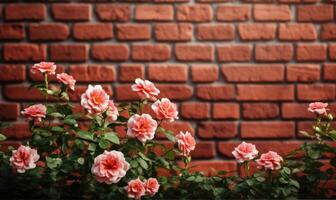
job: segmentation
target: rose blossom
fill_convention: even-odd
[[[161,101],[159,100],[152,104],[152,108],[156,115],[158,119],[169,119],[170,121],[174,121],[174,119],[178,119],[178,113],[176,104],[172,103],[171,102],[168,98],[162,98]]]
[[[135,137],[143,143],[154,138],[156,127],[157,129],[157,122],[154,120],[153,120],[151,116],[147,114],[144,114],[140,115],[136,114],[129,118],[127,125],[128,129],[127,131],[127,135],[131,137]]]
[[[40,157],[35,149],[31,149],[30,147],[21,145],[17,150],[14,150],[12,151],[12,155],[9,160],[10,161],[10,165],[16,169],[18,173],[24,173],[26,170],[35,168],[36,167],[36,163],[39,159]]]
[[[140,96],[144,96],[149,99],[154,100],[156,99],[156,97],[160,92],[154,85],[153,83],[147,80],[143,80],[139,78],[138,77],[135,81],[135,85],[134,83],[131,87],[133,91],[137,92]]]
[[[145,183],[145,185],[146,193],[151,196],[153,196],[158,192],[160,185],[157,180],[156,178],[149,178]]]
[[[327,110],[328,103],[316,102],[312,103],[310,103],[309,106],[308,111],[319,114],[322,115],[320,114],[324,114],[328,111]]]
[[[39,72],[44,73],[48,73],[46,74],[51,75],[55,74],[56,69],[56,65],[52,62],[39,62],[41,63],[34,64],[31,69],[31,72],[34,73]]]
[[[119,115],[118,109],[117,108],[112,100],[110,100],[108,106],[107,113],[106,111],[108,121],[113,122],[111,121],[116,121]]]
[[[128,184],[128,186],[126,188],[128,195],[129,199],[130,198],[140,199],[143,196],[145,195],[145,186],[143,182],[138,178],[137,179],[129,181]]]
[[[88,88],[85,93],[82,94],[81,99],[81,104],[90,114],[99,113],[106,111],[108,109],[109,101],[109,96],[103,89],[101,85],[94,85],[96,86],[89,85]]]
[[[258,168],[270,169],[271,170],[277,170],[281,168],[281,163],[283,160],[283,158],[275,152],[271,151],[268,151],[270,152],[265,153],[260,156],[260,159],[256,160],[257,164],[258,164]]]
[[[251,160],[255,158],[258,154],[258,152],[254,144],[242,142],[241,144],[236,147],[232,153],[233,155],[236,159],[238,163],[243,163],[243,162]]]
[[[180,132],[176,137],[178,145],[178,147],[182,152],[184,156],[188,156],[190,152],[191,151],[195,149],[196,143],[196,142],[193,136],[187,131],[186,133]]]
[[[69,86],[70,89],[74,91],[75,90],[75,86],[76,80],[72,77],[74,76],[69,75],[66,73],[60,73],[62,74],[57,74],[57,79],[64,84]]]
[[[105,150],[103,154],[101,154],[94,159],[94,163],[91,169],[92,174],[93,174],[98,182],[104,182],[107,184],[117,183],[121,178],[125,176],[129,168],[129,164],[125,159],[123,153],[118,151],[113,150],[111,151],[107,151]]]
[[[45,106],[41,104],[37,104],[28,107],[23,110],[25,111],[21,111],[21,115],[22,114],[27,117],[27,118],[36,120],[38,122],[42,121],[41,120],[41,118],[45,118],[47,109],[46,106]]]

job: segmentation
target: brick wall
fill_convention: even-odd
[[[163,95],[178,103],[182,121],[167,126],[175,130],[188,130],[196,134],[198,142],[197,149],[193,154],[201,168],[233,169],[236,162],[230,161],[232,148],[241,140],[253,141],[261,151],[274,150],[283,154],[296,147],[304,141],[297,131],[309,128],[313,115],[306,111],[307,103],[316,100],[330,102],[334,110],[336,71],[336,41],[335,6],[332,1],[302,0],[278,0],[282,3],[244,2],[228,0],[154,0],[154,3],[133,3],[70,3],[0,3],[1,12],[0,37],[1,42],[0,73],[0,120],[18,121],[6,133],[10,140],[7,144],[13,144],[30,136],[25,123],[19,116],[19,111],[29,103],[41,101],[42,97],[34,90],[28,90],[30,82],[41,81],[42,77],[30,73],[28,69],[33,63],[45,60],[57,62],[59,72],[65,71],[73,75],[78,82],[77,92],[71,95],[71,100],[77,103],[88,82],[103,84],[116,101],[127,101],[135,99],[136,95],[130,91],[130,85],[137,76],[156,82]]]

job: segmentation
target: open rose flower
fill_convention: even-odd
[[[91,169],[92,174],[93,174],[98,182],[105,182],[106,184],[110,184],[119,182],[121,178],[123,178],[126,174],[129,168],[129,164],[125,159],[123,153],[118,151],[112,150],[114,151],[104,151],[104,153],[98,156],[94,159],[94,163]]]
[[[26,170],[35,168],[36,167],[36,163],[39,159],[40,157],[35,149],[31,149],[30,147],[21,145],[17,150],[13,150],[12,152],[12,156],[10,158],[10,165],[17,170],[18,173],[24,173]]]
[[[127,131],[127,135],[130,137],[136,138],[142,142],[144,143],[148,140],[152,140],[154,138],[156,127],[157,129],[157,122],[154,120],[153,120],[151,116],[147,114],[144,114],[140,115],[136,114],[129,118],[127,125],[128,129]]]
[[[196,145],[196,142],[193,136],[187,131],[188,132],[184,132],[186,133],[180,132],[176,137],[177,141],[179,150],[181,151],[184,156],[188,156],[190,153],[190,152],[194,150]]]
[[[76,80],[72,77],[74,76],[69,75],[66,73],[60,73],[62,74],[57,74],[57,79],[61,82],[66,85],[72,90],[74,91],[75,90],[75,86]]]
[[[29,119],[36,120],[37,122],[41,122],[41,118],[45,118],[47,109],[46,106],[45,106],[41,104],[35,104],[37,105],[33,105],[26,108],[20,113],[22,114]]]
[[[147,80],[143,80],[139,78],[138,77],[135,81],[135,82],[136,83],[131,86],[132,90],[136,92],[142,97],[144,97],[152,100],[156,100],[156,97],[160,92],[155,86],[153,83]]]
[[[139,199],[146,194],[144,193],[146,192],[144,183],[138,178],[137,179],[129,181],[127,186],[126,188],[127,194],[128,192],[128,197],[131,198]]]
[[[327,110],[328,103],[316,102],[312,103],[310,103],[309,106],[308,111],[321,115],[324,114],[326,114]]]
[[[277,170],[281,168],[281,163],[283,160],[283,158],[275,152],[271,151],[268,151],[270,152],[265,153],[260,156],[260,159],[256,160],[259,169],[265,168],[263,169],[276,170]]]
[[[49,75],[51,75],[55,74],[56,69],[56,65],[52,62],[39,62],[41,63],[34,64],[31,69],[31,72],[34,73],[40,72],[41,73],[45,73]]]
[[[178,113],[176,104],[172,103],[171,102],[168,98],[163,98],[160,100],[158,100],[152,104],[152,108],[155,113],[157,118],[162,120],[163,119],[167,119],[171,121],[174,121],[174,119],[178,119]]]
[[[106,111],[107,119],[109,122],[116,121],[119,115],[118,109],[117,108],[112,100],[110,100],[108,106],[107,113]]]
[[[158,192],[160,185],[157,180],[156,178],[150,178],[145,182],[145,186],[146,192],[149,196],[153,196]]]
[[[238,163],[243,163],[243,162],[251,160],[255,158],[258,154],[258,152],[254,144],[242,142],[241,144],[236,147],[232,153],[233,155],[236,159]]]
[[[104,90],[101,85],[94,85],[96,86],[89,85],[88,88],[85,93],[82,94],[81,99],[81,104],[90,114],[101,113],[107,110],[108,109],[109,101],[109,96]]]

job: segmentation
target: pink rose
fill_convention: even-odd
[[[34,64],[31,69],[31,72],[34,73],[38,72],[43,73],[48,73],[46,74],[51,75],[55,74],[56,69],[56,65],[52,62],[39,62],[41,63]]]
[[[191,151],[195,149],[196,143],[196,142],[193,136],[187,131],[186,133],[180,132],[176,137],[178,145],[179,150],[183,153],[184,156],[188,156]]]
[[[107,118],[109,122],[116,121],[119,115],[118,109],[117,108],[113,102],[114,101],[110,100],[108,106],[107,113],[106,111],[107,117]]]
[[[21,145],[17,150],[13,150],[12,153],[12,155],[9,160],[10,161],[10,165],[17,170],[18,173],[24,173],[26,170],[35,168],[36,166],[36,162],[38,161],[40,157],[35,149],[31,149],[30,147]]]
[[[283,158],[275,152],[271,151],[265,153],[260,156],[260,159],[256,160],[259,169],[263,168],[266,169],[273,170],[277,170],[281,168],[281,163],[283,160]]]
[[[161,101],[159,100],[152,104],[152,108],[156,115],[158,119],[167,119],[171,121],[174,121],[174,119],[178,119],[178,113],[176,104],[169,102],[171,101],[167,98],[162,98]]]
[[[41,104],[35,104],[37,105],[33,105],[26,108],[20,113],[22,114],[29,119],[32,119],[38,121],[36,122],[41,122],[41,118],[45,118],[47,109],[46,106],[45,106]]]
[[[135,84],[134,84],[131,86],[132,90],[136,92],[141,96],[155,101],[156,97],[160,92],[154,85],[153,83],[147,80],[143,80],[138,78],[135,80]]]
[[[156,127],[157,129],[157,122],[154,120],[153,120],[151,116],[147,114],[144,114],[140,115],[136,114],[129,118],[127,125],[128,129],[127,131],[127,135],[130,137],[136,138],[142,142],[144,143],[145,142],[148,140],[152,140],[154,138]]]
[[[89,85],[88,88],[85,93],[82,94],[81,99],[81,104],[90,114],[101,113],[107,110],[108,109],[109,101],[109,96],[103,89],[101,85],[94,85],[96,86]]]
[[[160,185],[157,180],[156,178],[149,178],[145,183],[145,185],[146,193],[151,196],[153,196],[158,192]]]
[[[312,103],[310,103],[309,106],[308,111],[321,115],[324,114],[326,114],[327,110],[328,103],[316,102]]]
[[[117,183],[120,179],[124,177],[129,168],[129,164],[125,159],[123,153],[118,151],[113,150],[111,151],[105,151],[94,159],[94,163],[91,169],[92,174],[93,174],[98,182],[104,182],[107,184]]]
[[[74,91],[75,90],[75,86],[76,80],[72,77],[74,76],[69,75],[66,73],[60,73],[62,74],[57,74],[57,79],[61,82],[66,85],[68,85],[69,88]]]
[[[243,162],[251,160],[255,158],[258,154],[258,152],[254,144],[242,142],[241,144],[236,147],[232,153],[233,155],[236,159],[238,163],[243,163]]]
[[[128,184],[128,186],[126,188],[128,195],[129,199],[130,198],[140,199],[143,196],[145,195],[145,186],[143,182],[138,178],[137,179],[129,181]]]

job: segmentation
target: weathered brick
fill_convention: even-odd
[[[291,85],[238,85],[237,88],[237,99],[239,100],[260,101],[278,101],[293,100],[294,98],[294,87]]]
[[[131,10],[129,5],[123,4],[117,4],[112,3],[108,4],[97,4],[96,7],[96,13],[99,19],[103,21],[123,21],[121,22],[128,21],[131,17]]]
[[[165,61],[169,59],[171,55],[171,49],[169,45],[165,44],[134,44],[132,47],[132,59],[136,61]]]
[[[20,139],[18,140],[26,139],[30,138],[32,135],[29,129],[29,127],[28,123],[19,122],[15,122],[9,127],[4,130],[3,131],[2,133],[9,139]]]
[[[285,78],[289,81],[305,82],[318,81],[320,78],[320,67],[319,65],[311,64],[290,64],[288,65],[287,66],[287,78]]]
[[[237,123],[235,122],[203,122],[198,125],[198,135],[200,138],[209,139],[219,138],[220,139],[227,139],[236,137],[237,133]]]
[[[234,27],[232,24],[203,24],[198,26],[197,27],[197,33],[196,38],[199,40],[209,40],[207,41],[216,40],[233,40],[235,36],[235,32]]]
[[[244,103],[242,107],[243,113],[243,118],[248,119],[270,119],[278,117],[279,115],[280,114],[278,105],[274,103]]]
[[[317,101],[330,100],[334,100],[335,98],[335,85],[333,84],[302,84],[297,86],[297,96],[298,100],[309,101]]]
[[[21,43],[19,44],[4,44],[3,49],[3,59],[6,61],[38,61],[45,60],[46,58],[47,53],[46,49],[46,45],[41,45],[26,43]]]
[[[183,64],[150,64],[148,67],[148,77],[150,80],[164,82],[186,82],[188,78],[188,66]]]
[[[129,49],[127,45],[123,44],[96,44],[94,45],[93,45],[91,50],[91,54],[94,60],[95,59],[101,61],[125,61],[128,59],[129,55]]]
[[[249,5],[245,6],[240,6],[242,5],[236,6],[232,6],[227,5],[223,6],[219,6],[217,9],[217,13],[216,17],[218,21],[245,21],[249,19],[251,15],[251,8]]]
[[[24,25],[20,23],[2,23],[4,24],[0,24],[0,40],[20,40],[24,38],[25,36]]]
[[[241,23],[238,27],[239,35],[242,41],[243,40],[271,40],[275,39],[276,35],[276,26],[275,24],[265,23],[255,23],[245,24]]]
[[[218,58],[219,61],[228,62],[237,61],[235,62],[247,61],[251,60],[252,56],[252,46],[250,45],[245,45],[239,44],[237,45],[225,45],[217,46],[217,50]]]
[[[20,105],[18,103],[14,103],[0,102],[0,119],[3,120],[15,120],[19,117],[20,113]]]
[[[112,24],[106,23],[75,23],[73,27],[73,34],[75,39],[80,40],[103,40],[112,39],[113,37],[113,28]]]
[[[327,46],[323,44],[298,44],[297,47],[296,52],[296,56],[298,61],[322,61],[326,60],[327,54]]]
[[[157,87],[160,91],[159,98],[168,98],[172,100],[187,100],[191,99],[193,94],[193,90],[191,86],[190,85],[182,84],[168,84],[170,85],[164,84],[156,84]]]
[[[212,9],[210,5],[180,5],[182,6],[178,6],[176,12],[177,12],[176,16],[178,21],[200,22],[204,22],[211,21],[213,17]]]
[[[123,82],[134,82],[136,78],[140,78],[143,79],[144,77],[144,66],[141,64],[135,64],[131,63],[133,64],[124,64],[120,65],[119,70],[119,80]]]
[[[141,24],[118,24],[116,27],[116,33],[118,40],[146,40],[150,39],[151,34],[150,31],[150,27],[149,25]]]
[[[66,61],[73,62],[82,61],[86,61],[88,58],[88,46],[84,44],[54,44],[50,46],[50,54],[51,60],[56,61]]]
[[[31,40],[34,41],[57,41],[66,40],[69,36],[70,32],[68,27],[66,24],[58,23],[46,23],[44,24],[31,24],[29,27],[29,35]]]
[[[323,69],[323,79],[326,80],[336,80],[336,64],[328,63],[329,64],[324,64]]]
[[[116,80],[116,74],[115,69],[113,65],[90,65],[85,64],[81,65],[73,65],[69,66],[69,74],[72,75],[77,82],[112,82]]]
[[[290,21],[291,17],[291,11],[289,6],[287,5],[279,5],[273,4],[275,5],[269,4],[256,4],[255,3],[253,12],[254,18],[257,21]]]
[[[244,138],[290,138],[294,137],[295,133],[295,123],[293,122],[263,122],[257,121],[259,122],[242,122],[241,125],[241,137]]]
[[[308,108],[308,103],[298,104],[300,103],[283,103],[281,109],[282,117],[285,119],[312,119],[316,116],[315,115],[307,110]]]
[[[91,5],[87,4],[76,3],[72,3],[70,4],[53,4],[52,7],[52,11],[53,17],[55,20],[66,21],[89,21],[91,17],[91,13],[90,8],[91,10]]]
[[[191,40],[192,36],[192,24],[186,23],[177,23],[179,24],[171,23],[159,23],[161,24],[156,24],[155,27],[154,33],[156,40],[161,41],[187,41]]]
[[[46,17],[46,6],[43,4],[24,4],[18,3],[20,4],[10,4],[4,7],[4,19],[10,21],[22,20],[41,21],[45,19]]]
[[[336,60],[336,44],[329,44],[329,49],[328,47],[329,55],[330,60]]]
[[[335,18],[334,17],[333,5],[329,4],[324,4],[326,5],[306,5],[298,6],[297,9],[297,19],[298,21],[307,22],[311,21],[318,22],[331,21]]]
[[[181,104],[181,117],[187,119],[205,119],[209,118],[210,105],[208,103],[196,102],[186,102]]]
[[[1,70],[0,77],[0,82],[5,81],[24,81],[26,78],[26,69],[24,65],[0,65],[0,72]]]
[[[135,9],[135,19],[141,21],[169,21],[173,20],[174,16],[174,11],[172,6],[170,5],[137,5]]]
[[[293,55],[293,46],[290,44],[274,44],[270,45],[264,44],[257,44],[255,50],[255,59],[258,61],[289,61],[292,59]]]
[[[177,60],[180,61],[213,61],[214,59],[214,48],[212,45],[194,44],[177,44],[175,47],[175,55]]]
[[[320,39],[323,40],[336,40],[336,24],[332,23],[327,23],[329,24],[321,24],[320,35]]]
[[[196,88],[196,94],[197,98],[204,100],[228,100],[235,99],[235,95],[236,96],[234,87],[231,85],[198,85]]]
[[[215,119],[239,119],[240,114],[239,111],[239,104],[235,103],[214,103],[212,107],[212,117]]]
[[[317,33],[314,25],[313,24],[299,23],[289,23],[285,24],[280,24],[279,29],[279,39],[281,40],[292,41],[303,40],[307,41],[316,40],[317,38]]]
[[[218,80],[218,66],[214,64],[195,64],[191,66],[191,70],[192,80],[195,82],[213,82],[217,80]]]

